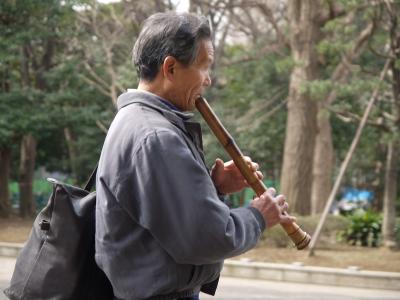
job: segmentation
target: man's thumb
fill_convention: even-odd
[[[215,165],[217,169],[221,169],[222,167],[222,170],[224,166],[224,162],[219,158],[218,157],[215,161]]]

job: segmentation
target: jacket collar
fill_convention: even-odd
[[[117,102],[117,106],[118,110],[119,110],[126,106],[136,103],[138,103],[154,109],[161,113],[165,117],[170,121],[181,128],[186,129],[184,123],[193,117],[194,114],[189,112],[182,112],[174,109],[165,103],[166,100],[152,93],[146,91],[133,89],[129,89],[128,91],[119,96]]]

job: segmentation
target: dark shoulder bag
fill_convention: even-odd
[[[10,286],[3,292],[11,299],[44,300],[48,299],[57,300],[65,299],[82,300],[108,300],[113,299],[112,286],[101,269],[96,265],[94,257],[95,233],[95,215],[96,193],[90,191],[95,182],[97,167],[91,175],[84,189],[49,179],[53,184],[53,191],[46,206],[37,216],[27,241],[17,259]]]

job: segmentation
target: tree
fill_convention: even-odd
[[[130,59],[131,55],[131,49],[139,31],[139,27],[144,20],[153,13],[157,11],[163,11],[171,7],[160,0],[156,0],[145,2],[136,0],[134,1],[122,1],[117,3],[101,4],[94,0],[88,2],[84,9],[78,12],[79,28],[83,29],[82,34],[78,42],[77,49],[84,53],[80,68],[82,71],[80,76],[82,80],[110,99],[116,108],[117,96],[125,90],[134,86],[136,81],[136,76],[133,65]]]
[[[22,1],[2,1],[1,6],[2,16],[1,20],[2,42],[7,45],[4,52],[7,59],[1,71],[4,75],[3,88],[7,92],[2,95],[3,99],[12,97],[22,105],[18,107],[8,106],[24,113],[21,118],[14,120],[9,124],[11,135],[14,139],[21,141],[20,153],[19,176],[20,200],[20,212],[22,216],[29,216],[35,213],[32,189],[33,175],[35,167],[36,155],[39,134],[45,129],[52,126],[55,119],[51,119],[51,112],[47,109],[45,95],[50,89],[46,77],[47,73],[57,64],[56,59],[57,52],[60,48],[62,35],[70,33],[67,29],[72,11],[72,4],[67,1],[62,3],[55,0],[49,0],[35,1],[26,0]],[[10,111],[11,116],[16,111]],[[7,136],[3,133],[3,139]]]
[[[5,112],[9,111],[9,107],[6,105],[3,97],[9,93],[12,79],[10,66],[14,63],[16,59],[15,55],[3,34],[4,32],[5,26],[0,26],[1,33],[0,34],[0,54],[1,58],[0,69],[0,126],[0,217],[9,217],[11,210],[9,188],[10,169],[11,159],[11,147],[10,145],[15,137],[13,120],[15,118],[9,118],[10,114]]]
[[[388,16],[387,20],[388,24],[389,35],[390,55],[391,59],[390,63],[392,92],[393,96],[390,107],[391,112],[390,116],[391,122],[391,136],[387,148],[387,153],[385,175],[385,179],[383,219],[383,241],[385,246],[392,247],[396,245],[395,240],[396,202],[398,188],[397,184],[398,180],[400,147],[400,137],[399,133],[400,129],[400,23],[400,5],[391,4],[389,1],[385,1],[385,5]]]
[[[335,24],[331,27],[329,23],[324,25],[333,28],[330,30],[339,30],[339,35],[332,32],[328,35],[326,34],[328,30],[325,29],[325,39],[319,44],[319,49],[323,49],[320,54],[325,55],[324,59],[327,63],[325,64],[324,69],[333,69],[333,71],[324,76],[330,76],[329,80],[330,92],[328,87],[324,87],[324,95],[318,95],[316,96],[323,99],[318,102],[317,127],[317,132],[313,163],[313,176],[311,198],[311,210],[312,214],[318,214],[322,212],[331,191],[335,157],[332,138],[330,118],[330,108],[337,96],[337,90],[340,89],[340,85],[347,82],[351,73],[351,69],[349,65],[353,64],[358,57],[363,53],[366,44],[374,29],[373,23],[367,19],[367,24],[363,30],[349,30],[346,35],[342,29],[347,24],[355,21],[356,14],[354,12],[341,18],[336,18],[328,21]],[[341,41],[343,50],[338,53],[341,59],[332,56],[332,45],[335,45],[335,41]],[[332,61],[337,64],[332,68]],[[357,21],[361,23],[359,15]],[[347,9],[351,11],[351,6]],[[321,81],[315,81],[316,84]]]
[[[3,146],[0,150],[0,217],[7,217],[10,215],[11,211],[9,188],[8,189],[9,184],[11,153],[11,149]]]
[[[303,85],[308,82],[319,78],[319,71],[318,58],[316,47],[321,38],[320,26],[318,17],[322,14],[322,5],[321,1],[310,1],[290,1],[288,11],[290,34],[290,41],[293,59],[295,65],[292,71],[290,82],[288,103],[287,107],[288,111],[285,140],[283,163],[281,178],[281,187],[282,193],[286,195],[289,202],[294,212],[304,215],[309,214],[311,209],[310,202],[312,178],[312,165],[317,125],[316,115],[317,113],[317,103],[308,92],[304,91]]]

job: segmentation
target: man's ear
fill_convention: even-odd
[[[162,65],[162,69],[164,77],[170,80],[172,80],[174,75],[175,69],[177,65],[177,60],[172,56],[167,56],[164,60],[163,64]]]

